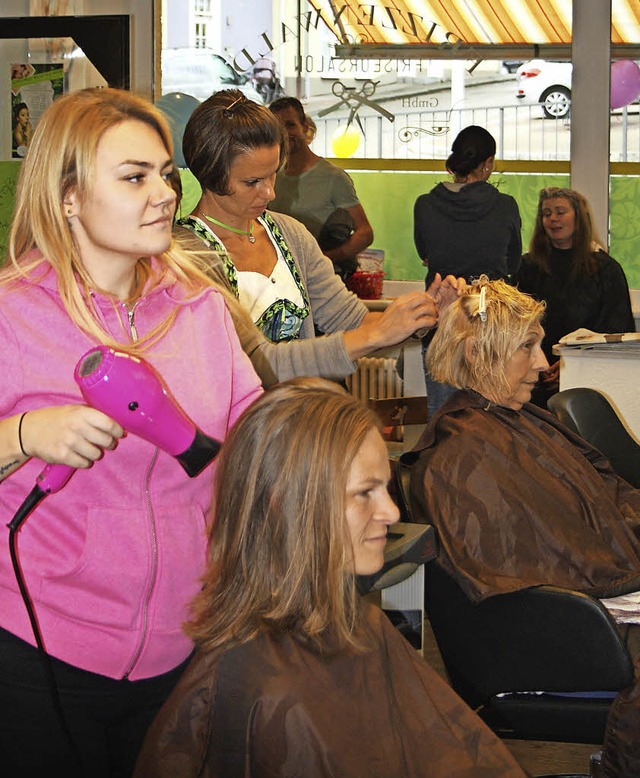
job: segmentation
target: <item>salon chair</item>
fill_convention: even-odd
[[[640,446],[627,430],[614,409],[602,393],[592,388],[571,388],[559,392],[549,398],[548,407],[567,427],[578,434],[606,456],[615,472],[636,488],[640,488]]]
[[[501,738],[582,743],[602,743],[609,706],[615,694],[633,681],[633,667],[631,657],[614,621],[600,601],[587,595],[551,586],[541,586],[492,597],[475,604],[438,563],[436,558],[425,566],[425,608],[452,687]],[[406,520],[419,522],[419,517],[412,515],[409,490],[410,464],[400,461],[395,472],[396,485]]]
[[[489,598],[479,603],[472,603],[456,582],[434,561],[426,569],[426,610],[452,686],[457,692],[499,736],[507,738],[584,743],[602,743],[610,704],[615,694],[633,682],[633,667],[630,655],[614,621],[600,601],[587,595],[551,586],[541,586]]]
[[[404,459],[400,458],[396,463],[393,473],[393,477],[397,502],[400,513],[400,522],[414,522],[410,498],[411,465]]]

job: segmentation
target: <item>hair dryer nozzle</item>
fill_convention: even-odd
[[[218,453],[221,447],[221,442],[207,436],[198,429],[196,429],[196,434],[193,442],[189,449],[177,456],[177,459],[189,476],[194,477],[200,473],[215,457]]]

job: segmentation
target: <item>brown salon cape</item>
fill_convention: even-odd
[[[197,654],[147,734],[134,778],[223,778],[428,778],[471,778],[525,775],[502,743],[456,695],[374,606],[366,604],[366,652],[321,658],[288,635],[262,635],[239,647]]]
[[[542,584],[570,588],[602,598],[640,590],[640,492],[616,475],[603,455],[561,424],[552,414],[528,403],[518,412],[489,403],[484,397],[469,391],[457,391],[435,414],[414,452],[404,455],[402,460],[412,461],[411,500],[415,519],[430,522],[437,528],[440,550],[438,561],[474,601],[493,595]]]
[[[547,584],[578,590],[601,598],[640,590],[640,492],[614,474],[607,460],[594,448],[566,428],[552,414],[528,403],[518,412],[492,404],[476,393],[461,390],[452,396],[434,416],[414,452],[402,456],[412,464],[411,501],[415,519],[435,524],[440,542],[439,562],[473,600],[536,585]],[[638,778],[640,774],[640,656],[635,663],[636,683],[616,696],[608,718],[603,751],[603,775],[607,778]]]

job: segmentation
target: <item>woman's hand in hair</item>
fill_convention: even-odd
[[[447,275],[443,280],[438,272],[435,277],[427,292],[433,299],[439,316],[453,302],[465,292],[468,286],[466,281],[463,277],[457,278],[452,275]]]
[[[359,328],[344,333],[345,346],[350,357],[354,359],[370,353],[375,350],[399,344],[419,331],[430,329],[437,323],[437,311],[436,304],[432,296],[426,292],[414,291],[395,298],[383,312],[368,312]]]

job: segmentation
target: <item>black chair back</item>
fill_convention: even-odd
[[[473,603],[435,560],[426,566],[425,598],[427,614],[453,688],[500,737],[586,743],[602,743],[610,704],[616,693],[633,682],[633,662],[616,624],[600,601],[587,595],[550,586],[542,586],[491,597],[479,603]]]
[[[400,520],[406,522],[414,522],[410,498],[411,465],[401,458],[395,462],[393,471],[394,475],[395,492],[400,513]]]
[[[602,743],[609,706],[615,693],[633,682],[633,663],[623,639],[613,619],[599,600],[578,592],[551,586],[540,586],[491,597],[479,603],[472,601],[436,559],[425,566],[425,608],[452,687],[500,737],[585,743]],[[411,519],[410,490],[411,465],[402,460],[394,473],[399,501],[406,503]]]
[[[618,415],[605,396],[595,389],[581,387],[568,389],[557,393],[548,399],[548,407],[564,424],[583,438],[606,456],[615,472],[636,488],[640,488],[640,446],[627,430]]]
[[[452,683],[472,707],[477,707],[495,695],[506,692],[545,692],[617,691],[629,684],[633,677],[632,661],[623,639],[613,619],[599,600],[578,592],[551,586],[540,586],[491,597],[479,603],[472,602],[453,579],[436,562],[428,565],[426,589],[426,609]]]

